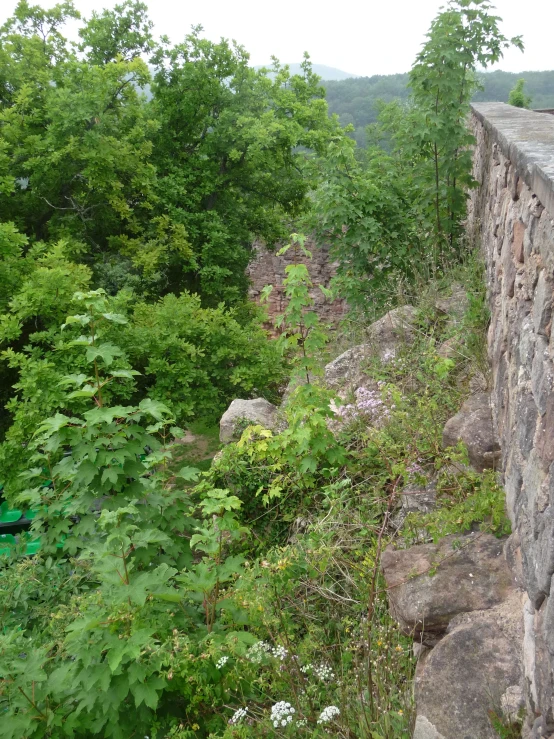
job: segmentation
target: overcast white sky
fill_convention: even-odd
[[[179,41],[193,24],[202,24],[209,39],[216,40],[223,36],[241,43],[249,51],[253,65],[268,64],[272,55],[287,63],[301,61],[303,51],[308,51],[314,63],[326,64],[357,75],[389,74],[408,71],[419,49],[431,21],[444,1],[435,0],[352,0],[343,3],[336,0],[214,0],[146,0],[157,34],[166,34],[174,41]],[[496,0],[497,14],[503,18],[502,30],[506,36],[523,35],[526,48],[525,54],[511,49],[496,68],[516,72],[528,70],[554,69],[554,2],[550,0],[536,0],[526,3],[521,0]],[[92,11],[114,6],[118,0],[76,0],[77,8],[87,17]],[[16,0],[1,0],[0,21],[4,22],[16,5]],[[48,7],[55,3],[48,0],[38,0],[38,4]]]

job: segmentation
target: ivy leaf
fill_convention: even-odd
[[[106,467],[103,472],[101,479],[101,483],[104,484],[108,479],[112,484],[116,484],[118,482],[119,476],[123,471],[113,467]]]
[[[65,387],[69,385],[74,385],[80,387],[85,382],[91,379],[86,375],[81,373],[79,374],[72,374],[64,376],[59,382],[58,385],[61,387]]]
[[[85,385],[82,389],[73,391],[67,395],[68,400],[69,399],[87,397],[89,398],[94,396],[97,392],[97,388],[89,385]]]
[[[157,707],[159,699],[158,694],[154,686],[157,682],[160,689],[163,687],[163,681],[160,680],[156,681],[156,678],[149,678],[147,682],[141,683],[137,683],[131,686],[131,691],[135,699],[136,706],[138,707],[143,703],[154,711]]]

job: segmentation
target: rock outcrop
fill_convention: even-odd
[[[471,465],[478,471],[486,469],[494,469],[499,463],[501,454],[499,444],[494,429],[489,394],[482,392],[473,395],[465,402],[459,412],[446,423],[443,433],[443,446],[454,446],[461,441],[466,445]]]
[[[424,643],[434,644],[445,632],[452,619],[460,613],[487,609],[502,602],[513,589],[513,579],[503,554],[503,542],[488,534],[449,535],[436,544],[421,544],[402,550],[397,550],[390,546],[384,551],[381,560],[382,570],[386,581],[391,611],[405,633]]]
[[[274,430],[278,430],[280,426],[280,420],[278,414],[278,408],[263,398],[249,400],[237,399],[232,401],[229,407],[223,415],[220,421],[220,441],[223,443],[230,443],[240,436],[239,429],[241,433],[244,428],[244,422],[249,422],[252,424],[260,425],[267,429]]]
[[[499,735],[493,724],[494,716],[504,724],[517,720],[518,711],[524,706],[523,675],[520,648],[522,636],[521,594],[513,590],[504,601],[492,609],[461,614],[451,621],[446,634],[434,648],[423,655],[416,668],[415,689],[417,715],[413,739],[498,739]]]
[[[413,739],[497,739],[498,735],[494,728],[494,717],[505,723],[515,719],[524,702],[524,688],[521,646],[523,638],[522,591],[518,590],[504,554],[505,543],[489,534],[448,535],[437,544],[418,545],[405,550],[386,549],[381,558],[382,569],[386,580],[391,611],[405,632],[414,637],[420,655],[416,671],[415,688],[417,715]]]
[[[281,314],[286,304],[283,285],[287,266],[294,263],[294,250],[290,249],[283,255],[277,256],[278,246],[271,250],[267,249],[263,243],[258,241],[253,244],[254,258],[248,267],[247,274],[251,283],[249,294],[251,300],[258,303],[263,288],[268,285],[274,286],[267,305],[269,320],[266,327],[274,332],[274,319]],[[344,299],[331,300],[324,295],[318,286],[329,287],[332,278],[336,272],[336,264],[331,257],[329,244],[316,244],[313,238],[307,238],[306,246],[312,253],[312,259],[308,261],[307,266],[313,286],[310,290],[310,295],[314,302],[313,309],[324,323],[332,324],[338,322],[346,312],[347,305]]]
[[[372,382],[367,373],[367,368],[372,357],[378,357],[382,361],[387,362],[394,358],[402,346],[413,342],[415,329],[416,309],[411,306],[403,306],[390,311],[367,329],[368,342],[351,348],[339,356],[325,367],[325,385],[344,393],[353,390]]]

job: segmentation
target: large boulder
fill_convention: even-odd
[[[514,590],[507,599],[497,606],[488,610],[459,615],[452,621],[444,638],[420,659],[416,670],[415,691],[417,714],[413,739],[499,739],[491,721],[492,715],[505,722],[514,721],[524,702],[522,661],[519,646],[522,642],[522,594]]]
[[[369,343],[373,348],[385,361],[395,355],[400,347],[413,342],[415,335],[415,327],[417,311],[412,305],[406,305],[390,311],[377,321],[370,325],[367,331]]]
[[[244,423],[248,422],[274,431],[279,429],[280,425],[280,421],[277,407],[263,398],[257,398],[251,400],[237,399],[233,400],[228,408],[223,415],[220,421],[220,441],[223,443],[229,443],[238,438],[244,429]]]
[[[372,357],[378,357],[385,362],[392,360],[402,346],[413,342],[416,310],[413,306],[404,306],[390,311],[367,329],[367,343],[353,347],[342,354],[325,367],[325,381],[326,385],[339,391],[346,392],[354,390],[362,386],[368,386],[372,382],[365,371]]]
[[[443,432],[443,446],[454,446],[461,441],[466,445],[471,465],[478,471],[496,468],[499,462],[501,453],[500,448],[493,424],[490,402],[490,394],[483,392],[478,392],[468,398],[458,413],[446,422]]]
[[[325,384],[330,387],[336,390],[345,392],[357,389],[366,383],[368,379],[365,369],[372,355],[372,348],[366,344],[353,347],[342,354],[325,367]]]
[[[427,645],[433,645],[445,632],[452,619],[460,613],[491,608],[505,599],[513,591],[513,578],[503,555],[503,542],[488,534],[449,535],[436,544],[420,544],[401,551],[388,546],[381,556],[381,566],[386,582],[391,611],[405,633],[413,636]]]

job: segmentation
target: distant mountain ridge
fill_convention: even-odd
[[[409,77],[408,73],[389,75],[375,75],[371,77],[348,78],[344,80],[321,80],[326,89],[329,111],[338,115],[342,125],[352,124],[356,130],[354,136],[362,146],[365,141],[364,129],[367,125],[376,121],[378,113],[376,104],[378,100],[388,102],[394,99],[407,99],[410,93],[408,86]],[[554,108],[554,71],[523,71],[519,73],[511,73],[498,70],[477,74],[484,89],[478,91],[474,96],[474,101],[499,102],[508,102],[509,92],[520,78],[525,79],[525,92],[531,96],[531,107],[537,109]]]
[[[322,81],[340,81],[348,79],[352,79],[358,77],[359,75],[352,74],[339,69],[326,65],[313,63],[312,66],[313,72],[322,78]],[[302,71],[300,63],[293,63],[288,64],[291,74],[301,74]],[[264,65],[257,65],[254,69],[261,69],[262,67],[271,68],[271,63]]]

